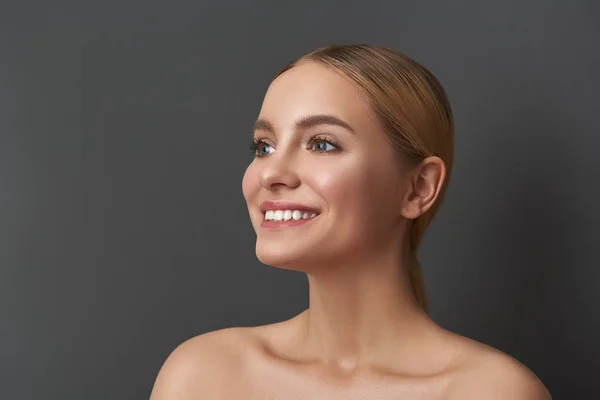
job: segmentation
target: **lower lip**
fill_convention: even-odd
[[[311,218],[297,220],[281,221],[263,220],[260,227],[269,228],[277,228],[292,227],[301,225],[309,222],[318,217],[318,215]]]

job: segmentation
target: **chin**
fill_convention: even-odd
[[[262,244],[257,241],[256,250],[256,255],[259,261],[263,264],[279,268],[297,270],[299,264],[304,264],[304,252],[300,251],[301,250],[291,248],[291,246],[284,246],[274,243],[268,243]]]
[[[277,243],[261,243],[258,241],[256,247],[256,256],[261,263],[278,268],[306,272],[316,265],[323,263],[326,259],[331,257],[331,254],[322,254],[313,246],[300,246],[298,242],[294,245],[284,245]]]

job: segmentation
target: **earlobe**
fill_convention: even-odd
[[[446,169],[444,162],[439,157],[431,156],[423,160],[419,166],[415,169],[406,194],[402,210],[402,215],[408,219],[415,219],[429,210],[433,205],[438,197],[445,179]]]

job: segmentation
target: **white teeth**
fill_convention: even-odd
[[[269,210],[265,212],[265,220],[280,221],[285,221],[305,219],[309,219],[319,215],[315,212],[304,212],[297,210]]]
[[[282,210],[278,210],[274,212],[274,220],[277,221],[281,221],[283,217],[283,212]]]

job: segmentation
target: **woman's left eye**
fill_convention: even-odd
[[[334,152],[339,150],[338,146],[333,140],[329,139],[314,137],[309,140],[310,150],[317,152]]]
[[[334,145],[324,140],[318,140],[313,147],[315,150],[320,151],[329,151],[337,149]]]

